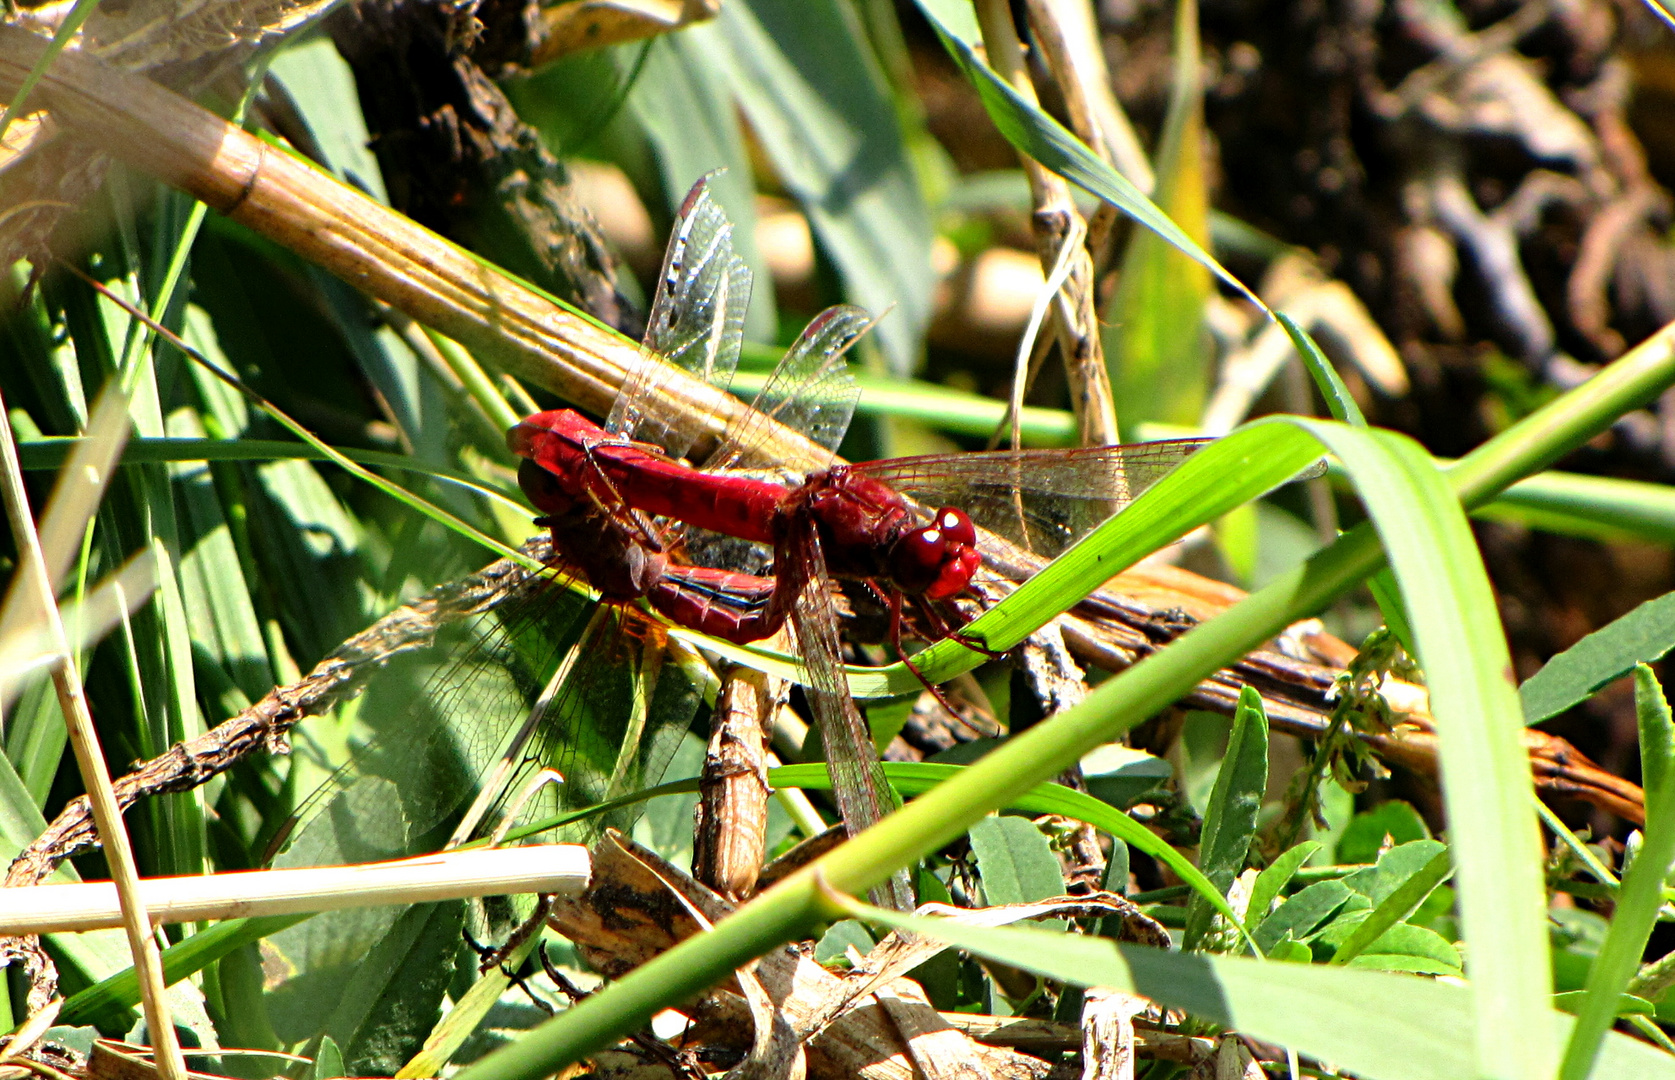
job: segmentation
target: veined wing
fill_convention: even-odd
[[[795,577],[797,590],[791,614],[798,648],[810,680],[805,693],[821,737],[833,785],[833,795],[851,837],[876,823],[899,805],[883,769],[868,728],[848,690],[841,666],[837,613],[818,535],[809,521],[803,521],[788,536],[781,573],[782,584],[788,576]],[[914,909],[911,886],[904,871],[872,891],[874,902],[902,912]]]
[[[283,857],[283,865],[314,865],[393,857],[439,847],[472,800],[493,780],[485,828],[492,828],[498,812],[516,795],[520,776],[547,765],[566,775],[565,787],[542,797],[542,812],[591,804],[630,788],[639,777],[660,775],[666,748],[649,751],[638,765],[623,764],[623,755],[638,745],[625,737],[648,726],[629,719],[635,678],[646,678],[638,654],[651,624],[636,611],[597,605],[540,578],[528,580],[490,611],[439,632],[435,646],[396,660],[368,686],[357,713],[369,736],[350,761],[309,802],[302,827]],[[525,745],[514,749],[511,742],[539,701],[543,713]],[[512,750],[513,767],[494,779],[493,765]]]
[[[394,660],[370,685],[357,705],[357,716],[371,735],[306,805],[301,826],[275,866],[339,865],[422,853],[442,847],[479,795],[486,810],[474,835],[485,835],[502,821],[527,822],[658,784],[701,699],[700,683],[666,658],[660,633],[638,611],[595,603],[534,577],[485,610],[438,633],[437,645]],[[302,972],[356,960],[395,923],[396,908],[323,914],[275,940]],[[637,808],[540,837],[584,842],[604,824],[630,827]],[[514,809],[535,773],[546,766],[563,774],[565,783],[545,786]],[[549,686],[552,690],[529,740],[518,746],[515,738]]]
[[[964,509],[978,524],[1046,558],[1057,555],[1157,482],[1213,439],[1191,438],[1109,446],[927,455],[860,463],[850,468],[882,481],[928,508],[952,505]],[[1323,460],[1292,479],[1314,478],[1325,473]]]
[[[673,457],[683,457],[691,447],[697,429],[664,412],[656,389],[678,369],[722,389],[730,386],[737,364],[752,287],[752,273],[735,251],[731,240],[732,224],[714,200],[705,175],[694,184],[677,212],[641,349],[641,363],[622,386],[605,423],[606,430],[637,441],[661,445]]]
[[[769,420],[794,430],[833,454],[848,428],[860,392],[847,366],[846,353],[877,320],[854,305],[837,305],[823,311],[810,322],[777,365],[753,402],[753,411],[730,430],[702,468],[712,472],[734,467],[763,436]]]
[[[730,429],[701,468],[714,473],[734,468],[766,434],[769,420],[799,432],[834,455],[848,427],[860,393],[845,359],[847,351],[876,321],[865,310],[852,305],[837,305],[823,311],[810,322],[771,373],[746,417]],[[755,574],[768,574],[773,554],[764,546],[700,529],[690,529],[685,532],[686,555],[701,565],[735,568]],[[758,478],[793,487],[802,480],[801,474],[790,476],[771,470],[752,473]]]
[[[978,524],[1048,558],[1056,555],[1123,507],[1212,439],[1182,439],[1133,444],[1065,449],[1037,449],[912,456],[858,464],[851,468],[884,482],[927,508],[952,505],[965,509]]]

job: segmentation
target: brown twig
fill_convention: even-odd
[[[1082,243],[1087,228],[1073,202],[1067,182],[1026,156],[1022,162],[1030,186],[1035,209],[1033,219],[1038,256],[1045,271],[1051,272],[1067,242],[1077,243],[1070,272],[1053,307],[1053,326],[1064,362],[1082,445],[1102,445],[1117,442],[1116,415],[1099,332],[1091,257]],[[1033,103],[1035,97],[1009,7],[1001,0],[982,0],[977,9],[991,66],[1018,92]],[[1085,107],[1081,115],[1087,123]]]

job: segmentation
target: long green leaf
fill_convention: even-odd
[[[1367,421],[1344,382],[1318,345],[1291,316],[1282,311],[1276,313],[1276,318],[1289,337],[1326,403],[1333,418],[1356,427],[1368,427]]]
[[[1258,875],[1251,892],[1246,921],[1248,929],[1254,931],[1269,914],[1269,908],[1302,867],[1323,845],[1317,840],[1306,840],[1285,851]]]
[[[354,74],[329,37],[322,35],[288,45],[273,59],[268,72],[284,86],[326,158],[325,164],[342,179],[387,205],[388,201],[380,166],[370,148],[371,141],[354,82]]]
[[[735,0],[722,6],[718,25],[728,49],[727,78],[782,182],[801,205],[818,240],[843,279],[848,299],[874,312],[895,308],[873,331],[893,373],[904,376],[917,366],[924,329],[931,316],[931,226],[887,84],[863,40],[851,6],[834,0],[803,0],[794,4],[764,0]]]
[[[1559,1075],[1562,1080],[1585,1080],[1590,1074],[1597,1075],[1596,1060],[1606,1034],[1618,1014],[1620,998],[1637,969],[1664,900],[1666,878],[1675,859],[1675,780],[1664,768],[1655,789],[1646,790],[1647,820],[1641,847],[1623,879],[1613,916],[1598,954],[1589,970],[1585,995],[1565,1052]],[[1661,756],[1666,764],[1670,755],[1671,709],[1650,669],[1642,664],[1635,669],[1636,701],[1644,741],[1655,745],[1647,758]]]
[[[1044,782],[1012,795],[999,809],[1034,814],[1053,814],[1085,822],[1163,863],[1209,905],[1230,921],[1236,918],[1224,895],[1189,860],[1160,837],[1118,809],[1087,794],[1055,783]],[[942,783],[955,779],[966,766],[929,762],[915,763],[885,762],[884,767],[891,784],[907,796],[923,795]],[[780,766],[769,770],[769,782],[775,786],[829,790],[830,774],[822,763]]]
[[[1111,369],[1113,392],[1125,439],[1133,437],[1141,422],[1198,423],[1213,375],[1213,348],[1202,315],[1211,291],[1210,273],[1203,264],[1181,253],[1154,231],[1139,228],[1132,233],[1124,257],[1116,291],[1104,315],[1106,360]],[[1156,204],[1201,250],[1209,245],[1208,198],[1204,143],[1204,119],[1197,0],[1176,0],[1173,52],[1174,77],[1160,145],[1155,156],[1157,171]]]
[[[1257,816],[1268,781],[1268,724],[1259,692],[1248,686],[1242,690],[1227,747],[1213,786],[1200,840],[1200,867],[1212,884],[1224,894],[1242,870],[1257,823]],[[1212,907],[1196,896],[1189,905],[1182,947],[1190,951],[1197,945],[1210,925]]]
[[[977,44],[980,38],[970,6],[955,0],[919,0],[919,6],[936,30],[945,47],[977,91],[994,124],[1013,146],[1056,173],[1119,208],[1267,312],[1266,305],[1147,197],[1055,120],[1028,102],[994,72],[981,57]]]
[[[844,900],[841,911],[868,921],[946,941],[974,954],[1079,986],[1103,986],[1126,990],[1215,1023],[1323,1060],[1355,1074],[1379,1080],[1446,1080],[1487,1075],[1476,1062],[1472,1018],[1477,1006],[1469,988],[1416,977],[1317,965],[1260,962],[1254,959],[1171,952],[1025,927],[984,927],[959,924],[956,920],[907,916]],[[1613,1035],[1604,1046],[1601,1061],[1611,1077],[1675,1078],[1675,1061],[1636,1039]],[[1573,1025],[1569,1017],[1543,1006],[1541,1031],[1560,1034]],[[1547,1074],[1500,1071],[1498,1075],[1523,1077]]]
[[[165,983],[171,984],[198,971],[234,950],[307,919],[307,914],[237,919],[225,921],[165,950],[162,955]],[[60,1022],[70,1025],[91,1022],[113,1009],[134,1007],[139,1001],[137,976],[130,967],[70,997],[60,1012]]]
[[[1180,538],[1186,532],[1291,479],[1318,458],[1318,445],[1305,433],[1280,422],[1266,421],[1251,425],[1199,451],[1135,501],[966,628],[966,634],[995,649],[1009,649],[1113,576],[1148,554]],[[952,640],[945,640],[914,656],[915,666],[934,683],[976,666],[983,657]],[[909,692],[914,676],[899,664],[880,673],[884,686],[851,680],[859,697]]]
[[[720,26],[711,21],[650,41],[642,70],[628,97],[628,113],[638,122],[656,151],[656,164],[671,214],[694,181],[709,172],[725,169],[710,180],[711,191],[733,224],[732,243],[760,284],[746,313],[746,336],[755,341],[773,341],[776,336],[775,300],[768,268],[755,242],[755,202],[749,159],[739,119],[738,103],[726,60],[731,51]],[[623,52],[624,77],[637,60]]]
[[[1527,724],[1544,721],[1580,703],[1608,683],[1635,669],[1636,665],[1655,662],[1675,647],[1675,591],[1645,602],[1554,657],[1518,689]]]
[[[1530,803],[1531,769],[1521,739],[1522,717],[1510,677],[1511,663],[1491,589],[1460,504],[1445,479],[1418,446],[1396,435],[1307,423],[1356,478],[1357,488],[1375,523],[1402,591],[1441,738],[1441,761],[1472,979],[1478,996],[1477,1031],[1478,1067],[1481,1075],[1546,1076],[1554,1069],[1557,1048],[1539,1033],[1551,986],[1546,950],[1545,897],[1538,828]],[[1507,1029],[1531,1033],[1515,1048],[1504,1043]]]

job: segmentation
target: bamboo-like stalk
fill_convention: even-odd
[[[402,860],[337,867],[313,867],[146,879],[138,882],[138,895],[149,917],[159,924],[255,917],[521,893],[577,895],[587,886],[592,866],[587,849],[579,845],[551,844],[499,849],[455,851]],[[120,926],[121,918],[114,882],[98,882],[0,890],[0,925],[7,934],[76,932]]]
[[[189,194],[230,219],[244,224],[448,337],[520,379],[545,387],[581,408],[603,415],[629,373],[647,361],[635,344],[298,159],[143,77],[117,72],[86,56],[67,52],[56,59],[30,97],[31,106],[46,108],[57,124],[113,156]],[[664,415],[683,417],[691,424],[700,450],[748,410],[737,398],[672,368],[655,380]],[[18,27],[0,26],[0,97],[16,90],[48,42]],[[766,424],[758,459],[744,464],[820,467],[830,456],[782,425]]]

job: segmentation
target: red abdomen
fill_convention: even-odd
[[[677,624],[737,644],[747,644],[770,636],[784,624],[787,616],[787,606],[776,601],[775,579],[698,567],[669,567],[666,575],[646,595],[654,609]]]
[[[619,440],[572,410],[554,410],[530,415],[510,430],[507,443],[513,452],[537,464],[552,477],[542,483],[550,499],[554,490],[578,499],[584,496],[600,506],[624,505],[647,513],[673,518],[708,530],[762,543],[772,542],[774,514],[786,490],[772,482],[700,472],[643,445]],[[526,493],[541,507],[537,493],[524,484]]]

